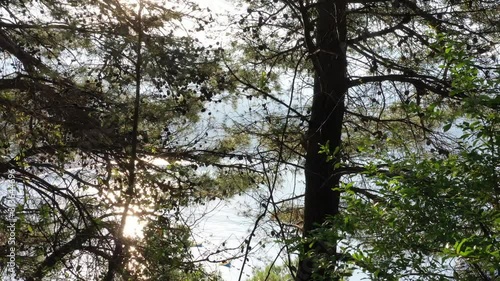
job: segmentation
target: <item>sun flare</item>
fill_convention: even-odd
[[[127,216],[127,217],[124,229],[124,236],[131,238],[144,238],[144,232],[143,232],[145,225],[145,223],[138,218],[139,217],[132,215]]]

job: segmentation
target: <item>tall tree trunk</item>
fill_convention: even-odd
[[[305,170],[306,186],[305,195],[304,236],[309,236],[316,227],[324,222],[327,217],[339,214],[340,192],[332,190],[339,185],[340,175],[335,173],[335,164],[340,161],[339,154],[335,155],[334,159],[327,162],[327,155],[319,154],[320,146],[329,145],[330,152],[334,152],[341,143],[343,117],[345,108],[344,103],[344,98],[347,91],[346,62],[346,20],[345,13],[347,4],[346,0],[318,0],[317,10],[318,14],[318,19],[316,23],[316,50],[311,50],[315,74],[314,94],[308,133],[307,134],[308,140]],[[303,259],[300,264],[296,280],[311,280],[311,271],[314,266],[311,260]],[[326,249],[320,245],[316,250],[331,255],[336,255],[335,242],[332,249]]]

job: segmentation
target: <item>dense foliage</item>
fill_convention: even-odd
[[[498,105],[498,5],[492,1],[283,1],[247,1],[248,10],[235,21],[241,26],[240,35],[243,39],[233,43],[245,51],[244,62],[234,74],[253,97],[263,97],[263,109],[252,108],[263,116],[262,122],[249,121],[241,125],[274,150],[279,171],[293,170],[305,173],[304,240],[287,250],[302,252],[296,280],[334,280],[348,278],[356,268],[376,279],[417,279],[440,280],[457,278],[475,273],[472,278],[495,278],[498,232]],[[290,246],[289,221],[271,220],[279,230],[276,236]],[[270,195],[270,204],[279,211],[291,205],[301,209],[301,204],[282,200],[276,204]],[[463,257],[463,253],[481,252],[482,261],[478,256]],[[290,257],[284,255],[285,264],[292,265]]]
[[[0,170],[2,177],[1,227],[3,232],[17,218],[11,232],[1,236],[1,257],[2,279],[15,276],[27,280],[54,280],[62,277],[79,280],[186,280],[190,274],[205,275],[199,265],[192,264],[190,253],[190,229],[179,219],[181,206],[230,195],[252,186],[257,175],[250,170],[241,175],[244,165],[237,166],[227,161],[233,148],[228,147],[229,139],[213,134],[210,113],[205,109],[219,102],[218,96],[229,84],[225,81],[219,58],[220,49],[204,45],[182,28],[182,20],[200,29],[212,24],[207,12],[190,2],[166,3],[147,1],[133,4],[117,1],[43,1],[0,1],[0,45],[2,60],[0,83],[0,137],[1,149]],[[126,223],[130,217],[145,223],[143,237],[126,235]],[[7,255],[13,251],[17,254],[13,263]],[[15,245],[9,242],[9,235],[15,237]]]

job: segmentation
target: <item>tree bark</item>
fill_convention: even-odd
[[[346,63],[346,21],[345,12],[348,3],[344,0],[318,0],[317,8],[318,18],[316,22],[316,40],[315,44],[316,50],[311,50],[315,73],[314,92],[309,128],[307,134],[308,142],[305,169],[306,186],[305,195],[304,228],[304,237],[309,237],[312,231],[324,222],[328,216],[335,216],[339,211],[340,192],[332,189],[339,186],[340,174],[335,172],[335,164],[340,161],[339,155],[334,155],[333,160],[327,161],[327,155],[318,153],[322,145],[328,145],[331,153],[341,145],[341,141],[343,117],[345,109],[344,100],[348,87]],[[314,266],[311,260],[305,258],[300,261],[299,269],[297,275],[297,280],[311,280],[311,273]],[[327,249],[321,246],[315,250],[332,255],[336,255],[336,241],[328,241],[329,243],[333,242],[333,248]],[[310,250],[308,245],[305,245],[305,251]]]

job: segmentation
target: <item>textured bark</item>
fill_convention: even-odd
[[[316,49],[313,54],[315,77],[314,94],[308,133],[308,143],[305,170],[306,183],[304,225],[304,234],[306,238],[317,226],[322,224],[328,216],[335,216],[339,211],[340,192],[332,190],[339,185],[340,173],[336,174],[334,166],[339,161],[339,157],[334,157],[333,161],[327,162],[327,155],[319,154],[320,146],[328,144],[332,153],[341,143],[343,116],[345,111],[344,98],[347,91],[346,62],[345,49],[346,43],[346,22],[345,13],[347,2],[343,0],[319,0],[317,5],[318,13],[318,19],[316,25]],[[310,261],[304,258],[301,262],[297,276],[297,280],[311,280],[312,266]],[[334,244],[333,249],[325,249],[319,246],[318,251],[328,251],[329,255],[336,255]]]

